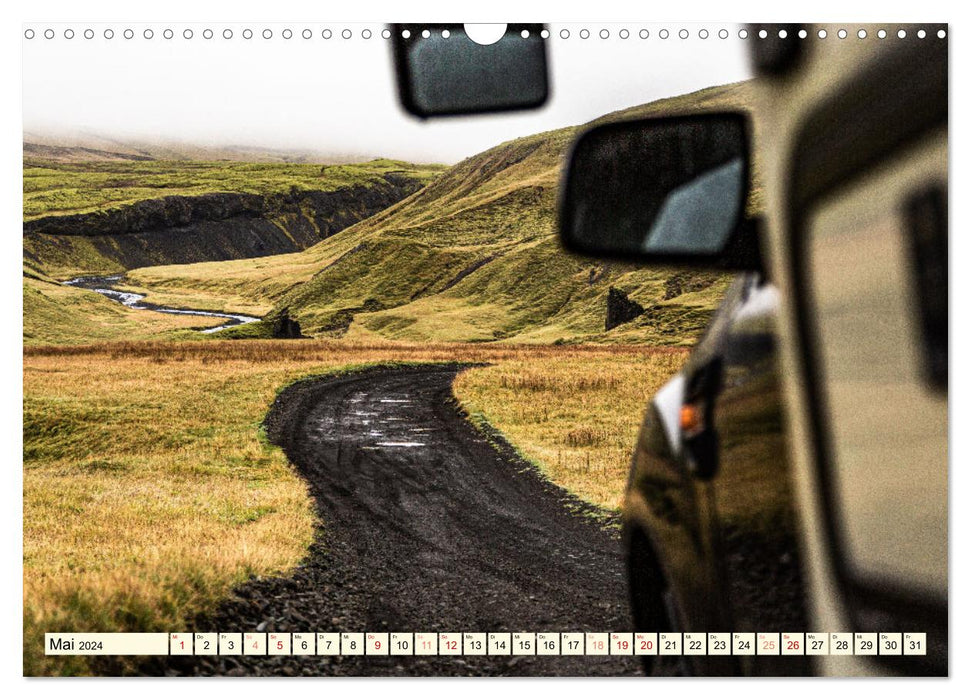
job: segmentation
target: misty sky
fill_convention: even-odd
[[[83,131],[119,138],[143,138],[216,146],[241,145],[280,149],[308,149],[326,153],[392,157],[415,161],[452,163],[510,138],[584,122],[616,109],[750,77],[744,42],[737,38],[736,24],[669,24],[670,37],[658,38],[665,25],[623,24],[552,25],[550,43],[552,98],[543,110],[515,115],[436,120],[422,123],[408,116],[398,107],[388,43],[379,36],[383,25],[165,24],[93,24],[34,25],[35,38],[24,41],[24,130],[59,134]],[[690,32],[689,39],[679,39],[675,31],[685,26]],[[326,25],[335,33],[329,41],[320,37]],[[174,38],[167,40],[161,35],[166,26],[174,29]],[[339,38],[344,27],[354,32],[351,40]],[[50,26],[57,38],[45,40],[42,33]],[[192,40],[181,38],[186,26],[195,32]],[[251,40],[240,37],[247,26],[255,32]],[[288,41],[279,36],[287,26],[294,32]],[[365,26],[373,32],[370,40],[359,38]],[[90,26],[96,38],[85,39],[82,32]],[[582,27],[590,29],[589,39],[577,37]],[[267,27],[275,33],[266,41],[260,34]],[[729,39],[717,38],[721,27],[729,30]],[[235,38],[222,39],[222,31],[231,28]],[[631,32],[626,40],[617,36],[624,26]],[[312,29],[313,39],[302,39],[303,29]],[[107,27],[115,32],[112,40],[102,38]],[[214,31],[212,40],[201,37],[207,27]],[[122,36],[128,26],[135,32],[132,40]],[[572,33],[569,39],[558,38],[564,27]],[[152,39],[142,38],[146,27],[155,32]],[[608,40],[598,37],[604,27],[611,32]],[[68,27],[76,34],[69,40],[62,37]],[[641,28],[650,31],[649,39],[639,39]],[[697,37],[703,27],[710,33],[707,39]]]

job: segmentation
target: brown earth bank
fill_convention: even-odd
[[[428,631],[631,631],[620,544],[615,520],[547,481],[499,436],[474,429],[457,407],[450,386],[465,364],[367,369],[353,374],[298,382],[280,393],[263,425],[269,438],[281,446],[311,488],[320,523],[307,557],[290,577],[253,579],[237,588],[231,598],[193,623],[191,631]],[[151,661],[139,671],[152,675],[537,675],[570,676],[639,674],[639,665],[634,657],[441,656],[168,657]]]
[[[239,193],[213,193],[194,196],[172,196],[146,200],[104,211],[72,215],[43,217],[24,222],[23,252],[25,261],[41,269],[69,267],[74,260],[92,259],[88,251],[92,248],[100,263],[95,273],[113,272],[139,267],[258,257],[300,251],[392,205],[421,188],[419,180],[395,173],[386,173],[380,181],[330,191],[294,190],[286,194],[263,195]],[[78,254],[82,245],[86,252]]]

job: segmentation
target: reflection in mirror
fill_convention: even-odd
[[[727,163],[707,171],[690,181],[672,190],[664,200],[657,218],[643,242],[642,251],[649,253],[687,253],[716,254],[723,249],[738,220],[740,205],[739,192],[744,186],[744,166],[741,158],[734,158]]]
[[[581,136],[574,147],[561,197],[561,231],[565,245],[572,250],[590,254],[665,259],[712,259],[727,249],[743,218],[748,188],[748,165],[745,117],[737,114],[718,114],[623,122],[596,127]]]

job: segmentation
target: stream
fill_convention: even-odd
[[[226,319],[224,324],[214,327],[201,330],[200,332],[208,334],[232,327],[258,321],[262,319],[245,315],[223,312],[167,307],[142,302],[145,295],[113,289],[113,285],[122,279],[123,275],[99,276],[80,277],[64,281],[65,285],[83,288],[96,292],[129,308],[139,310],[148,310],[162,313],[211,317]]]

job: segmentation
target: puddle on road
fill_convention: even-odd
[[[383,447],[420,447],[425,446],[426,443],[420,442],[378,442],[377,445]]]

